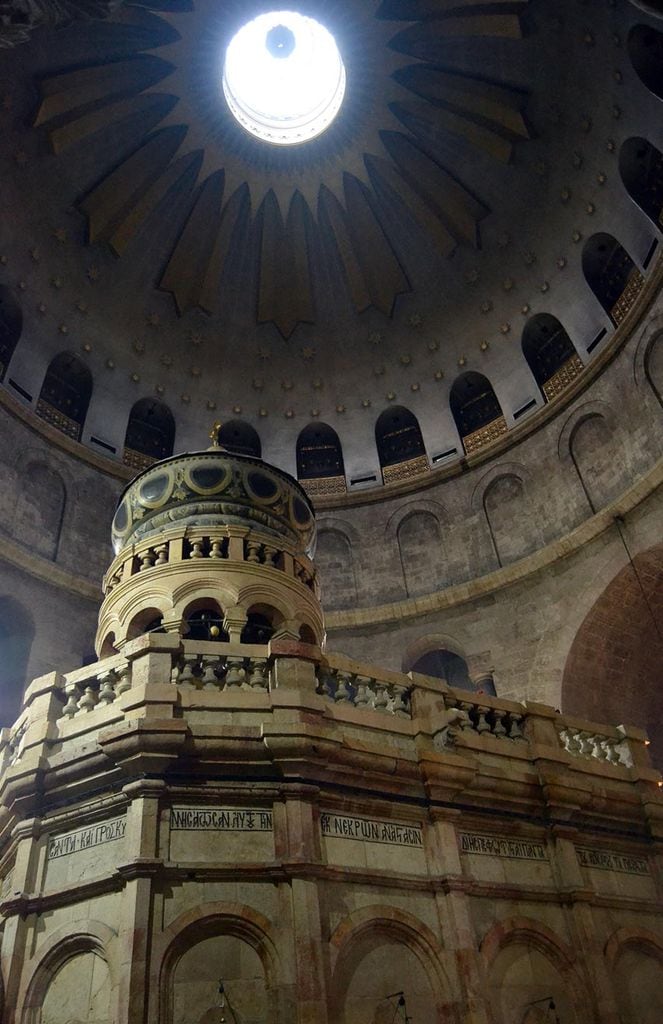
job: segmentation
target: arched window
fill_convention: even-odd
[[[49,365],[41,390],[37,406],[37,414],[70,437],[79,441],[87,412],[92,390],[92,377],[87,367],[73,354],[65,352],[56,356]]]
[[[620,172],[625,188],[636,203],[661,231],[663,224],[663,154],[644,138],[634,137],[625,141],[621,147],[619,164]]]
[[[0,381],[4,378],[5,373],[21,334],[22,328],[22,311],[12,292],[5,286],[0,285]]]
[[[219,444],[230,452],[235,454],[244,455],[256,458],[261,458],[261,442],[258,433],[251,425],[239,420],[232,420],[223,424],[219,432]]]
[[[542,313],[531,318],[525,326],[522,337],[522,349],[526,360],[546,400],[550,401],[578,376],[582,369],[582,364],[568,334],[558,319],[550,314]]]
[[[173,454],[175,423],[172,413],[166,405],[148,398],[144,398],[135,403],[130,414],[125,437],[123,459],[125,464],[140,470],[147,468],[156,461],[169,457]]]
[[[247,620],[240,637],[242,643],[263,645],[268,643],[274,634],[276,626],[282,618],[276,610],[264,605],[256,605],[248,610]]]
[[[324,423],[311,423],[301,431],[297,440],[296,450],[297,466],[297,476],[300,481],[307,481],[306,490],[313,495],[341,493],[346,492],[345,472],[341,444],[335,429]]]
[[[644,85],[658,97],[663,98],[663,34],[648,25],[636,25],[631,29],[628,39],[628,51],[634,68]]]
[[[443,680],[452,688],[466,690],[475,690],[474,686],[470,679],[466,661],[460,656],[446,649],[436,649],[421,656],[411,667],[411,671]]]
[[[379,417],[375,425],[376,444],[384,482],[387,483],[417,476],[429,469],[422,434],[416,417],[407,409],[401,406],[393,406],[384,411]]]
[[[626,251],[614,237],[606,233],[598,233],[587,239],[582,256],[582,265],[585,278],[600,303],[616,325],[622,322],[633,304],[643,284],[643,277]]]
[[[223,626],[223,614],[217,606],[211,606],[198,608],[190,613],[186,619],[185,639],[190,640],[219,641],[228,641],[229,637]]]
[[[12,597],[4,596],[0,598],[0,726],[10,726],[18,715],[27,680],[28,663],[35,632],[34,620],[28,611]]]
[[[485,376],[476,372],[466,372],[457,378],[451,389],[449,401],[453,416],[467,454],[473,453],[508,431],[500,405],[491,384]]]

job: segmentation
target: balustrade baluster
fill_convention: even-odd
[[[503,721],[507,713],[505,710],[495,708],[493,711],[493,726],[492,731],[493,735],[499,738],[505,737],[507,735],[507,731],[503,723]]]
[[[139,569],[141,572],[154,566],[156,556],[153,549],[149,548],[140,556],[141,562]]]
[[[369,677],[360,676],[358,675],[355,680],[356,686],[356,691],[354,699],[354,706],[361,708],[369,706],[372,702],[373,697],[372,690],[372,684],[373,680]]]
[[[100,673],[97,677],[100,687],[98,700],[101,705],[110,705],[116,698],[116,693],[114,689],[114,684],[116,680],[115,670],[111,669]]]
[[[521,723],[523,719],[523,714],[511,712],[509,717],[510,725],[508,734],[510,739],[515,740],[522,740],[524,737],[521,728]]]
[[[219,689],[219,682],[216,674],[215,669],[219,662],[217,655],[204,655],[202,661],[203,668],[202,679],[202,688],[206,690],[215,690]]]
[[[225,682],[226,688],[240,688],[245,679],[244,662],[244,658],[229,656],[227,660],[227,672]]]
[[[209,557],[213,559],[219,559],[223,558],[222,547],[222,539],[212,539],[211,544],[211,548]]]
[[[62,716],[72,719],[78,711],[78,702],[81,695],[80,689],[76,683],[73,682],[65,684],[65,693],[67,701],[62,711]]]
[[[394,694],[393,705],[392,710],[394,714],[400,717],[409,717],[407,701],[408,693],[408,688],[400,685],[394,684],[393,688]]]
[[[96,707],[97,701],[97,695],[92,686],[88,685],[85,689],[83,694],[78,702],[78,709],[83,712],[88,713],[92,711]]]
[[[267,659],[263,658],[254,658],[249,661],[249,676],[248,681],[251,688],[258,691],[265,691],[268,689],[267,680]]]
[[[198,663],[198,654],[186,653],[183,657],[183,666],[177,681],[180,689],[195,689],[195,681],[193,671],[194,666]]]
[[[276,558],[278,553],[276,549],[267,545],[265,545],[263,549],[264,557],[264,561],[265,565],[271,568],[276,568]]]
[[[477,709],[478,718],[476,726],[476,731],[481,735],[486,732],[490,732],[491,730],[490,724],[487,722],[486,717],[490,709],[486,707],[480,706]]]
[[[191,541],[192,549],[190,555],[190,559],[199,559],[205,557],[203,551],[204,539],[199,539]]]
[[[461,730],[471,729],[475,730],[475,724],[472,715],[476,712],[476,708],[473,703],[466,701],[462,701],[455,705],[467,714],[467,719],[461,723]]]
[[[352,702],[352,698],[350,690],[350,686],[352,678],[352,674],[338,670],[337,675],[337,684],[334,698],[336,702]]]
[[[246,559],[247,563],[260,564],[260,551],[262,546],[259,542],[252,540],[247,540],[247,554]]]
[[[129,663],[125,663],[124,665],[116,669],[116,674],[117,680],[115,684],[115,693],[118,698],[119,696],[131,688],[131,667]]]
[[[164,543],[157,546],[156,545],[154,549],[156,556],[156,560],[155,564],[158,565],[166,564],[168,561],[168,543]]]
[[[374,704],[375,711],[386,711],[388,706],[389,696],[387,686],[376,680],[376,692]]]

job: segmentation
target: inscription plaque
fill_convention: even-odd
[[[170,827],[172,831],[178,831],[247,832],[262,832],[273,831],[272,810],[245,808],[173,807],[171,811]]]
[[[576,847],[579,863],[584,867],[638,875],[649,875],[649,864],[645,858],[614,852],[581,847]]]
[[[387,821],[340,815],[329,813],[322,813],[320,819],[322,835],[334,838],[340,838],[384,844],[423,848],[422,828],[418,825],[409,825]]]
[[[106,822],[96,824],[57,836],[49,837],[47,855],[49,861],[80,852],[124,838],[126,830],[126,817],[119,817]]]
[[[461,853],[486,855],[512,859],[522,859],[538,861],[547,861],[545,846],[540,842],[518,839],[512,839],[490,835],[466,833],[459,833]]]

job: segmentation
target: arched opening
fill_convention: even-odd
[[[143,610],[132,619],[127,630],[127,639],[130,640],[142,635],[150,633],[164,633],[163,620],[162,612],[155,608],[148,608]]]
[[[4,595],[0,600],[0,726],[10,726],[18,716],[27,680],[28,665],[35,632],[34,621],[31,614],[14,598]]]
[[[628,467],[621,461],[615,461],[616,445],[612,426],[604,416],[594,412],[581,418],[574,427],[569,440],[569,453],[592,511],[596,512],[607,505],[628,487]]]
[[[172,977],[172,1024],[215,1024],[222,1019],[231,1024],[263,1024],[274,1019],[274,1012],[270,1005],[264,967],[258,954],[252,946],[235,935],[218,935],[203,939],[185,952],[177,962]],[[223,984],[224,1005],[222,1011],[219,988]]]
[[[11,290],[4,285],[0,285],[0,380],[4,379],[5,373],[21,334],[22,328],[22,310]]]
[[[663,663],[663,622],[660,610],[663,606],[663,545],[638,555],[616,575],[598,598],[580,626],[568,654],[562,682],[562,711],[591,721],[634,725],[647,730],[651,740],[650,752],[656,765],[663,768],[663,710],[660,699],[660,667]]]
[[[232,420],[223,424],[219,432],[219,445],[226,448],[230,453],[248,456],[255,458],[261,458],[261,442],[258,433],[251,425],[239,420]]]
[[[522,350],[526,360],[544,397],[547,402],[552,400],[565,389],[582,371],[583,365],[568,334],[558,319],[548,313],[540,313],[529,319],[522,333]]]
[[[240,639],[241,643],[264,645],[270,641],[278,625],[283,621],[283,616],[275,609],[265,604],[257,604],[248,609],[247,620],[243,628]]]
[[[29,461],[21,467],[19,481],[20,488],[15,511],[12,531],[17,540],[32,552],[52,560],[56,559],[62,527],[66,502],[66,491],[64,482],[60,474],[45,463]]]
[[[628,35],[628,51],[634,69],[645,86],[659,98],[663,98],[663,34],[650,26],[640,24],[633,27]]]
[[[135,403],[130,413],[124,442],[123,463],[139,470],[147,468],[155,462],[173,455],[175,431],[175,421],[170,409],[164,404],[148,398],[143,398]]]
[[[644,280],[642,275],[627,252],[614,237],[606,233],[597,233],[586,242],[582,256],[582,268],[586,280],[602,307],[608,314],[615,325],[621,323],[634,303],[641,288]]]
[[[493,479],[486,488],[483,495],[483,504],[484,512],[499,564],[503,566],[515,561],[536,550],[540,545],[539,517],[530,502],[528,494],[521,478],[514,473],[504,472]]]
[[[39,416],[73,439],[79,440],[87,412],[92,391],[92,376],[87,367],[72,353],[64,352],[56,356],[49,365],[41,390],[36,410]]]
[[[224,613],[216,604],[211,603],[198,606],[189,611],[185,619],[184,638],[188,640],[226,642],[230,639],[224,627]]]
[[[304,643],[316,646],[317,644],[317,640],[313,629],[307,624],[301,624],[299,631],[299,638],[303,644]]]
[[[614,987],[622,1024],[659,1024],[663,1017],[663,988],[661,984],[663,965],[663,952],[641,943],[627,944],[621,951],[616,962],[614,972]]]
[[[445,649],[435,649],[421,656],[411,667],[411,671],[419,674],[431,676],[446,682],[448,686],[457,689],[474,691],[475,688],[470,678],[467,663],[461,656]]]
[[[431,592],[442,588],[441,575],[442,538],[439,521],[433,513],[425,510],[416,510],[405,516],[398,526],[397,541],[407,596],[411,597]]]
[[[412,412],[401,406],[394,406],[383,411],[376,422],[375,431],[377,449],[384,483],[407,479],[428,471],[429,467],[425,452],[425,447],[418,421]]]
[[[451,410],[466,453],[470,454],[480,449],[507,432],[507,426],[499,402],[492,386],[485,376],[477,372],[470,371],[458,376],[451,389],[449,399]]]
[[[315,560],[321,585],[325,609],[353,607],[358,599],[356,570],[352,544],[348,536],[339,529],[326,528],[319,530]]]
[[[498,953],[491,967],[488,977],[488,989],[490,1002],[497,1024],[565,1024],[583,1024],[590,1019],[590,1014],[579,1012],[587,1007],[578,1005],[574,986],[569,985],[568,970],[563,970],[533,943],[524,940],[510,942]]]
[[[663,224],[662,218],[663,210],[663,154],[653,145],[642,137],[634,137],[625,141],[621,147],[619,163],[620,172],[625,188],[633,200],[654,223],[660,231]]]
[[[311,495],[345,493],[346,486],[343,456],[340,440],[335,430],[329,424],[316,422],[310,424],[301,431],[298,437],[296,446],[297,476],[300,481],[306,481],[306,489]]]
[[[88,1022],[92,1024],[111,1024],[115,1016],[112,1009],[112,987],[108,966],[102,957],[89,950],[67,959],[54,975],[47,987],[39,1015],[36,1019],[40,1024],[65,1024],[70,1021]]]

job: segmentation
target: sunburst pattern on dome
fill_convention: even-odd
[[[260,323],[273,322],[285,338],[301,323],[315,320],[315,254],[341,264],[350,305],[357,313],[373,306],[390,316],[397,295],[411,289],[411,277],[385,226],[384,195],[403,203],[411,221],[430,236],[441,255],[450,256],[459,244],[479,245],[479,222],[490,211],[481,198],[481,181],[464,181],[461,144],[475,146],[499,161],[509,161],[514,143],[529,136],[522,110],[527,96],[508,84],[484,79],[480,65],[469,72],[463,50],[468,40],[480,37],[513,40],[522,37],[521,14],[529,1],[399,0],[305,4],[302,12],[319,18],[336,37],[348,75],[342,113],[324,134],[299,146],[277,147],[249,137],[233,119],[219,87],[224,47],[238,27],[265,6],[200,0],[192,8],[183,0],[154,0],[152,13],[129,8],[97,31],[108,33],[107,59],[90,67],[70,69],[44,79],[36,124],[47,128],[56,154],[125,121],[138,126],[139,137],[133,151],[112,166],[79,202],[89,222],[89,241],[107,243],[121,257],[154,216],[168,216],[171,197],[188,193],[191,201],[158,283],[172,293],[180,313],[196,307],[213,314],[224,308],[230,272],[239,252],[253,261],[256,293],[245,297]],[[255,245],[244,244],[250,233]]]

